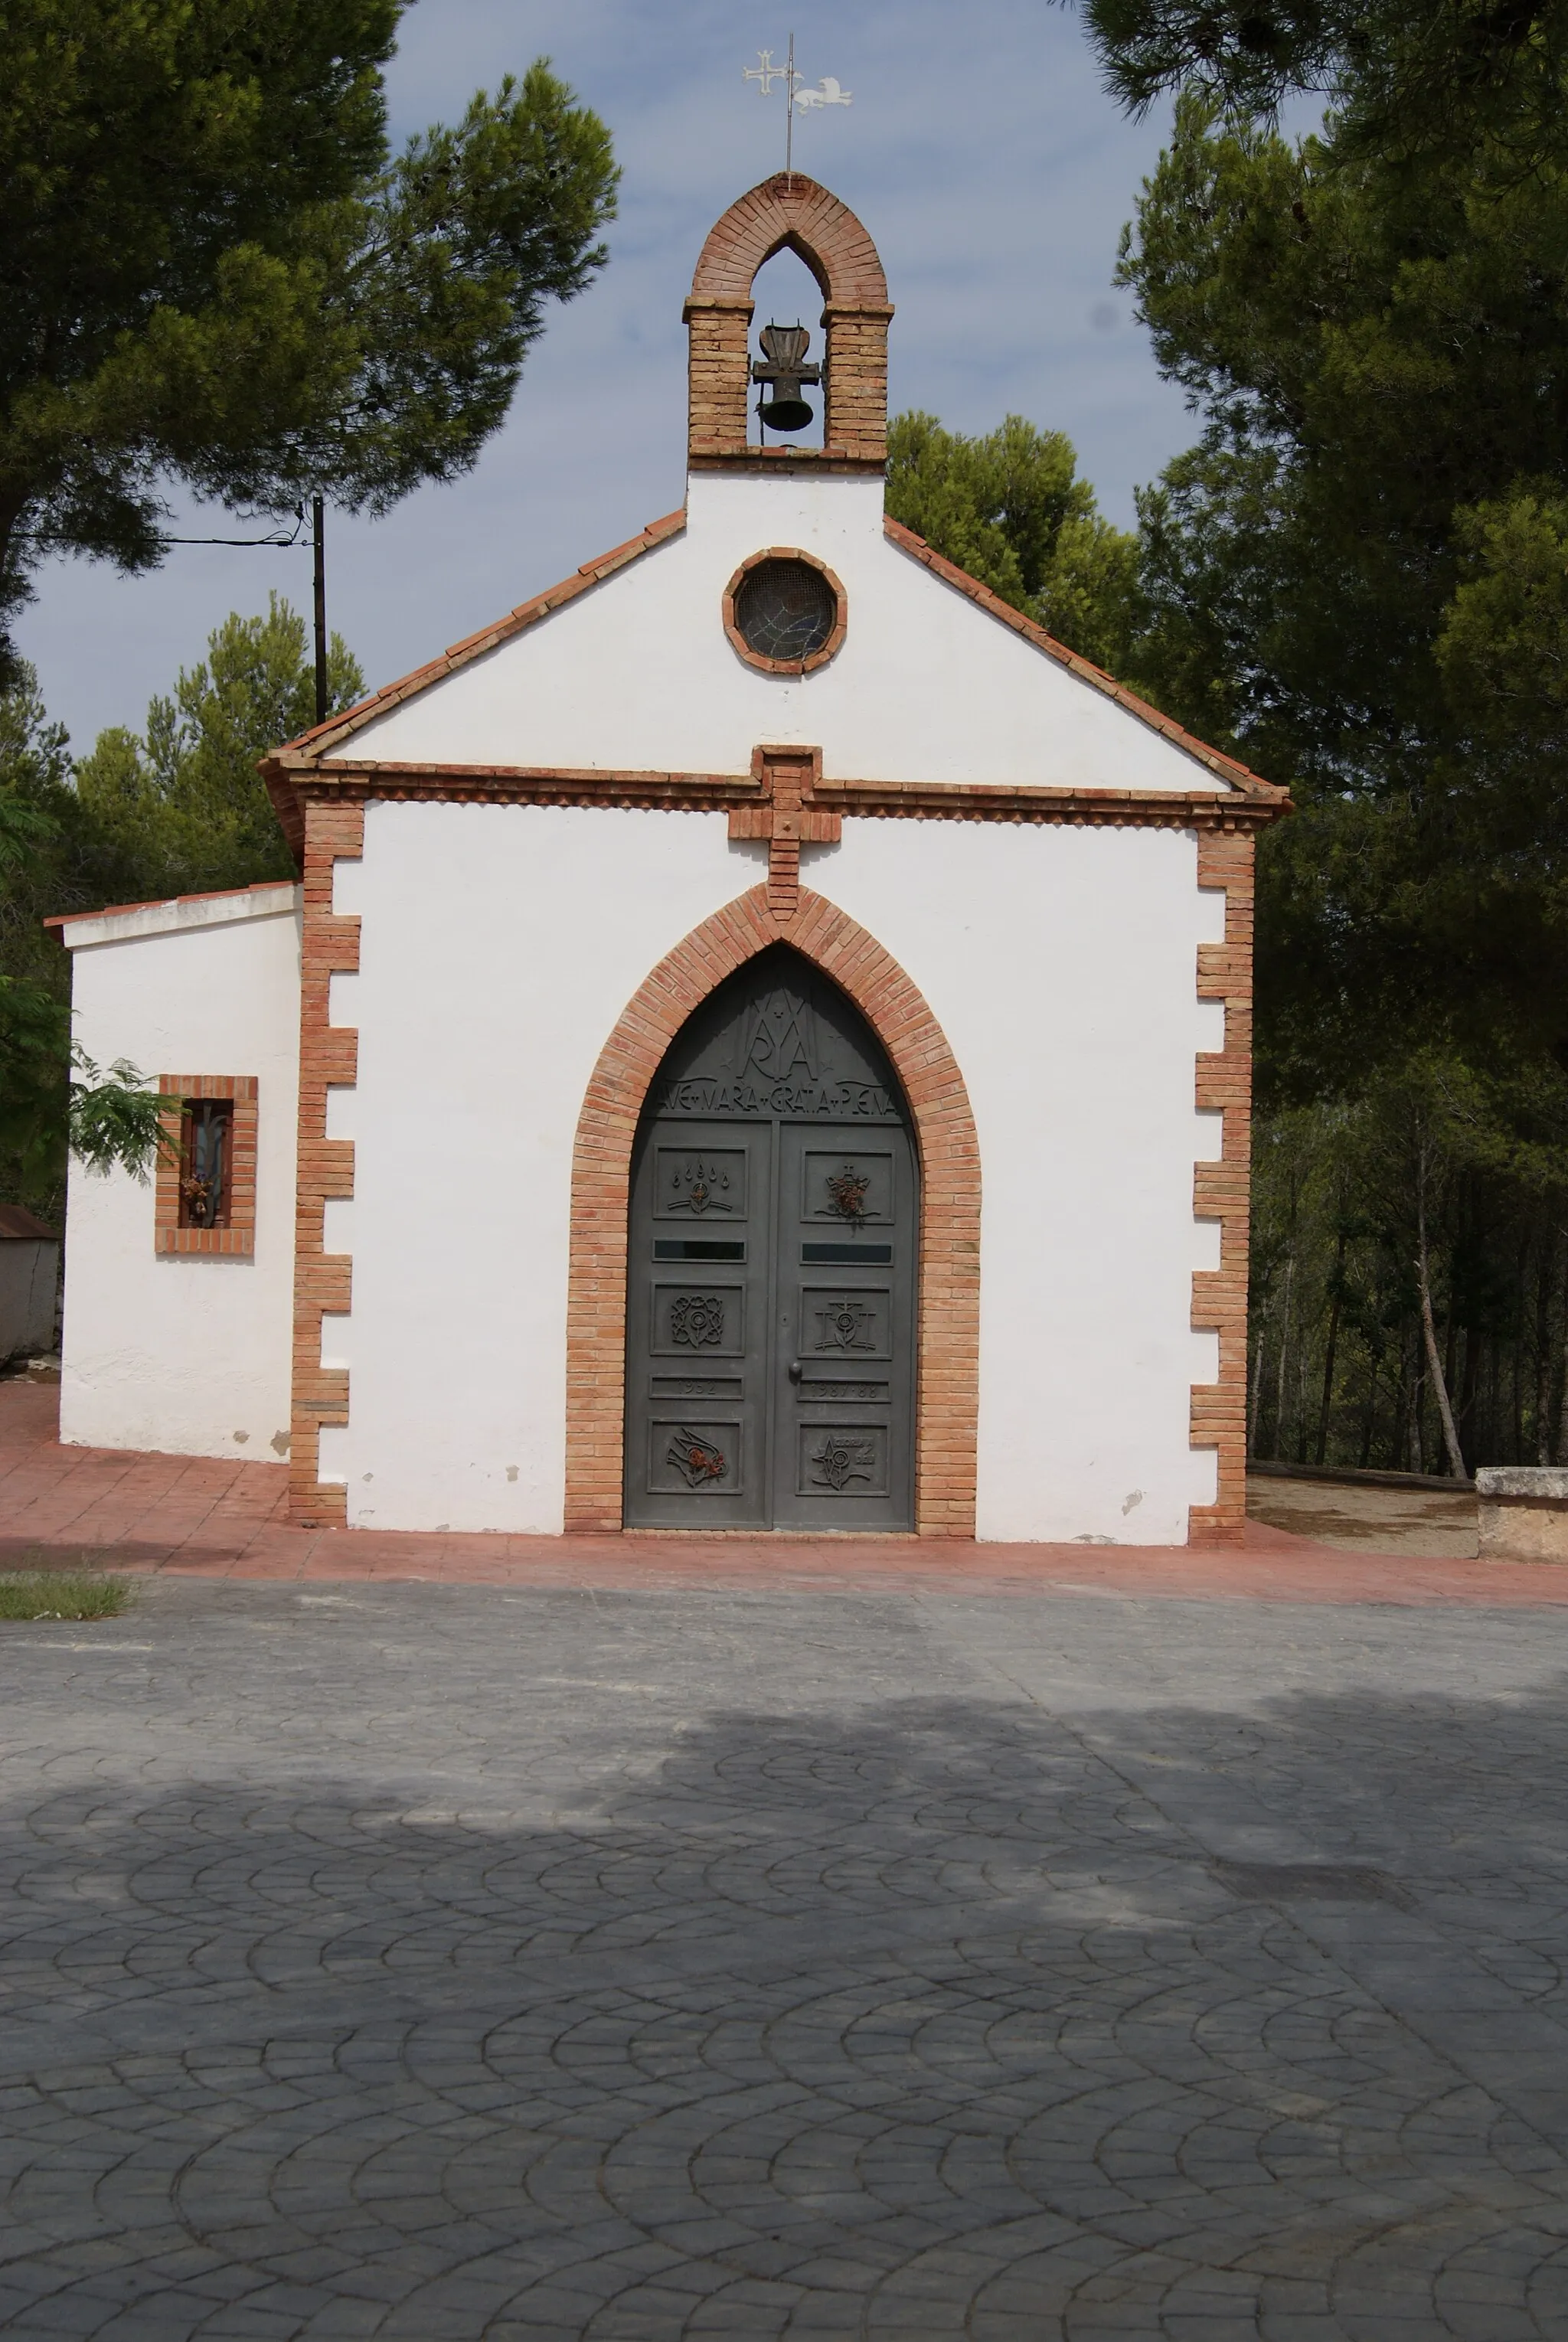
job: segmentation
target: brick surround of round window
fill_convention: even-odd
[[[737,656],[757,671],[780,676],[797,677],[821,668],[835,656],[845,637],[847,627],[847,598],[842,583],[834,572],[817,557],[796,547],[776,546],[761,549],[740,565],[725,586],[722,606],[724,627]],[[796,564],[814,571],[824,579],[834,598],[835,612],[833,626],[824,644],[803,657],[775,658],[753,649],[742,632],[737,616],[737,598],[746,580],[766,564]]]

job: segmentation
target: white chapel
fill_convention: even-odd
[[[290,1462],[295,1517],[384,1530],[838,1532],[1150,1545],[1238,1541],[1243,1524],[1253,846],[1285,796],[1176,727],[884,515],[888,287],[868,232],[826,189],[796,173],[755,186],[713,227],[691,284],[687,490],[684,507],[269,758],[265,771],[301,880],[66,918],[79,1040],[155,1075],[178,1146],[147,1184],[74,1171],[68,1205],[61,1436],[95,1446]],[[753,279],[787,246],[823,288],[822,332],[753,327]],[[823,445],[790,444],[821,395]]]

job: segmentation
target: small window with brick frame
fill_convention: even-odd
[[[255,1076],[159,1076],[165,1140],[156,1171],[154,1248],[161,1254],[250,1257],[255,1248],[258,1085]]]
[[[179,1226],[184,1228],[227,1228],[231,1219],[234,1101],[226,1099],[188,1099],[184,1102],[181,1134]]]

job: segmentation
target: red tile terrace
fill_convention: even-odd
[[[559,1537],[304,1528],[287,1521],[285,1466],[62,1446],[56,1437],[58,1389],[18,1378],[0,1384],[0,1567],[64,1565],[85,1558],[119,1571],[282,1581],[414,1580],[528,1587],[919,1590],[939,1595],[1053,1593],[1297,1602],[1534,1606],[1568,1605],[1568,1568],[1344,1552],[1254,1521],[1241,1551],[1209,1552],[1165,1547],[981,1544],[897,1538]]]

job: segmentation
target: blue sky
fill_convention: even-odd
[[[1039,1],[781,0],[777,8],[729,0],[423,0],[406,16],[388,88],[399,135],[459,113],[474,89],[543,54],[610,125],[624,174],[609,265],[589,293],[551,315],[504,428],[464,482],[421,491],[380,523],[329,520],[329,614],[375,685],[405,670],[681,503],[684,487],[684,295],[706,228],[737,194],[782,165],[783,109],[740,77],[764,45],[782,56],[792,24],[805,77],[834,75],[854,101],[797,124],[795,161],[857,210],[879,245],[896,308],[891,353],[893,405],[926,407],[955,428],[985,430],[1012,410],[1068,433],[1110,515],[1130,520],[1133,493],[1194,435],[1180,394],[1157,377],[1145,337],[1112,280],[1119,232],[1163,141],[1168,116],[1130,124],[1104,92],[1076,13]],[[176,550],[153,576],[131,579],[79,560],[51,564],[18,630],[53,714],[66,720],[79,752],[106,723],[143,724],[146,700],[201,656],[207,633],[232,609],[259,610],[274,584],[308,608],[308,555],[203,548]],[[782,315],[816,318],[796,297],[787,256],[760,290]],[[180,525],[225,531],[226,516],[175,501]]]

